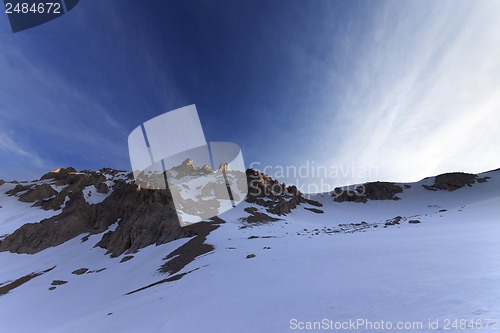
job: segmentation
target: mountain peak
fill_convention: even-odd
[[[182,162],[181,165],[182,166],[191,166],[195,167],[194,163],[192,158],[188,158]]]
[[[228,163],[223,163],[219,166],[218,171],[226,172],[229,172],[230,170]]]

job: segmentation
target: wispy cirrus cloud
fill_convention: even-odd
[[[40,176],[39,171],[41,169],[46,169],[50,163],[44,159],[36,152],[15,141],[12,136],[9,135],[5,129],[0,134],[0,151],[2,166],[0,173],[0,178],[9,180],[16,179],[37,178]]]
[[[5,133],[0,133],[0,150],[16,154],[17,155],[28,158],[33,158],[33,161],[39,163],[40,159],[34,154],[27,151],[23,148],[18,145],[12,138]]]
[[[360,1],[352,2],[316,1],[308,2],[288,0],[281,2],[234,4],[214,8],[208,4],[185,2],[135,6],[120,2],[79,5],[78,10],[38,29],[18,35],[0,34],[2,49],[0,53],[0,121],[12,131],[7,134],[26,152],[36,151],[54,166],[73,165],[79,168],[110,166],[128,168],[126,137],[131,129],[160,113],[193,103],[198,104],[207,137],[238,142],[249,159],[267,164],[301,166],[307,160],[326,166],[377,169],[378,173],[342,175],[331,180],[335,185],[373,180],[414,180],[437,173],[456,170],[477,172],[499,167],[500,156],[497,152],[499,127],[500,51],[500,5],[494,1]],[[14,165],[16,159],[1,155]]]
[[[387,2],[372,14],[365,37],[351,42],[359,44],[360,57],[353,64],[350,80],[346,80],[345,94],[338,100],[327,100],[321,107],[325,123],[317,138],[318,142],[326,142],[337,147],[328,151],[324,144],[319,144],[323,152],[316,150],[326,165],[344,165],[353,163],[359,166],[377,167],[378,173],[359,177],[332,180],[337,184],[380,179],[402,181],[415,181],[429,175],[452,171],[482,172],[500,166],[500,73],[500,7],[499,3],[486,1],[470,2],[413,2],[409,3]],[[337,87],[326,85],[324,94]]]

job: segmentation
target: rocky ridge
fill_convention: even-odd
[[[277,215],[284,215],[288,214],[299,205],[302,203],[307,203],[314,206],[321,206],[321,204],[315,201],[307,199],[301,193],[296,186],[288,186],[255,169],[249,169],[246,171],[249,190],[247,198],[247,202],[256,204],[266,208],[267,212]]]
[[[83,234],[96,234],[104,232],[102,239],[95,245],[105,248],[114,257],[126,252],[133,252],[148,245],[165,243],[185,236],[185,232],[180,228],[170,195],[169,190],[153,190],[141,189],[133,182],[131,174],[118,170],[106,169],[77,172],[72,168],[64,168],[51,171],[32,184],[18,185],[6,194],[18,196],[20,201],[33,202],[33,206],[39,206],[43,209],[62,210],[59,214],[35,223],[25,224],[0,242],[0,251],[7,251],[19,253],[35,253],[52,246],[56,246],[68,240]],[[93,187],[96,193],[110,192],[108,196],[100,202],[93,204],[86,201],[87,190]],[[112,231],[107,231],[109,227],[117,222],[117,227]]]
[[[369,200],[397,200],[401,199],[395,195],[402,192],[403,192],[403,187],[390,182],[371,182],[356,186],[353,190],[346,188],[336,188],[332,193],[333,200],[336,202],[360,202],[365,203]]]
[[[140,249],[153,244],[160,245],[179,238],[198,236],[204,239],[208,230],[203,223],[182,228],[179,224],[171,195],[168,189],[154,190],[142,188],[136,185],[131,173],[107,168],[96,171],[86,170],[78,172],[73,168],[68,167],[54,170],[44,175],[38,181],[19,183],[5,194],[17,197],[19,201],[28,203],[45,210],[54,210],[58,214],[35,223],[25,224],[0,241],[0,251],[32,254],[63,243],[83,234],[82,241],[87,241],[90,234],[103,234],[95,245],[103,248],[113,257],[126,253],[133,253]],[[249,215],[240,220],[247,223],[265,223],[279,221],[281,216],[289,214],[301,204],[317,207],[321,207],[320,203],[304,197],[295,186],[287,186],[257,170],[249,169],[246,173],[248,188],[247,202],[254,205],[243,210]],[[367,202],[367,200],[399,200],[398,194],[411,185],[399,185],[387,182],[372,182],[355,187],[354,190],[336,189],[332,194],[334,202]],[[480,178],[476,175],[460,173],[450,173],[434,177],[434,185],[423,185],[426,189],[434,191],[441,190],[453,191],[462,187],[487,181],[488,177]],[[192,160],[187,160],[174,171],[205,173],[210,171],[207,166],[199,168],[193,165]],[[319,208],[304,207],[314,213],[323,213]],[[102,195],[100,200],[92,201],[92,196]]]
[[[146,189],[136,185],[131,174],[121,170],[105,169],[94,171],[85,170],[78,173],[74,168],[60,168],[43,175],[40,180],[17,185],[5,194],[17,197],[19,201],[32,203],[42,209],[60,211],[58,214],[35,223],[27,223],[0,241],[0,251],[33,254],[52,246],[56,246],[78,236],[87,234],[81,241],[87,241],[88,235],[104,233],[96,245],[105,249],[113,257],[126,253],[132,253],[144,247],[154,244],[158,245],[177,239],[205,233],[206,228],[198,223],[184,228],[180,227],[171,195],[168,189]],[[255,170],[247,170],[247,176],[249,191],[246,201],[266,208],[268,212],[277,215],[289,214],[298,205],[307,201],[294,186],[288,187]],[[212,170],[205,166],[198,168],[188,159],[178,167],[173,168],[174,172],[203,174]],[[274,221],[279,219],[252,211],[249,221],[253,221],[265,215],[267,220]],[[89,202],[93,191],[106,197],[101,201],[94,203]],[[259,193],[251,191],[251,188],[259,189]],[[109,228],[115,224],[117,228]]]
[[[475,183],[481,183],[486,182],[489,177],[479,177],[478,175],[466,173],[457,172],[455,173],[447,173],[439,175],[434,178],[434,184],[429,186],[427,185],[422,185],[425,189],[433,191],[441,190],[454,191],[458,189],[462,188],[466,186],[471,186]]]

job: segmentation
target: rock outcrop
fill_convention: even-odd
[[[34,204],[46,209],[56,209],[66,202],[60,214],[36,223],[25,224],[0,242],[0,251],[7,251],[19,253],[36,253],[49,247],[58,245],[81,234],[97,234],[106,231],[111,224],[118,223],[114,231],[107,231],[96,245],[107,249],[112,256],[117,256],[125,252],[132,252],[151,244],[160,244],[185,236],[184,231],[180,228],[170,195],[169,190],[151,190],[141,189],[131,182],[122,178],[114,180],[113,191],[104,201],[97,204],[88,204],[84,198],[83,190],[88,186],[94,185],[103,192],[108,186],[104,187],[107,178],[102,172],[88,171],[78,173],[72,168],[55,170],[43,176],[44,180],[53,179],[54,184],[65,186],[58,194],[49,184],[27,185],[18,185],[8,194],[13,195],[23,191],[29,190],[20,196],[25,201],[31,202],[37,200]]]
[[[307,202],[308,200],[304,198],[296,186],[288,186],[254,169],[249,169],[246,171],[248,186],[248,191],[247,202],[256,204],[265,207],[268,212],[277,215],[284,215],[288,214],[301,203]],[[310,200],[314,205],[319,203]]]
[[[147,189],[139,187],[133,182],[131,174],[111,169],[102,169],[98,171],[87,170],[78,172],[73,168],[60,168],[52,171],[42,176],[42,181],[16,185],[8,194],[18,196],[20,201],[31,202],[45,210],[56,210],[61,209],[61,213],[36,223],[27,223],[0,241],[0,251],[32,254],[63,243],[78,236],[83,235],[82,241],[87,241],[91,235],[103,233],[95,245],[106,249],[108,254],[114,257],[126,253],[132,253],[144,247],[154,244],[158,245],[180,238],[201,234],[207,230],[207,225],[197,224],[181,229],[169,189]],[[295,186],[286,186],[256,170],[247,170],[249,190],[247,201],[265,207],[267,212],[278,215],[287,215],[301,203],[308,203],[315,206],[322,206],[319,203],[305,199]],[[188,159],[178,167],[174,168],[174,172],[183,173],[202,173],[213,172],[207,167],[199,168],[193,165],[192,160]],[[89,204],[86,199],[88,190],[92,185],[98,193],[109,194],[104,200],[95,204]],[[275,221],[279,219],[252,210],[248,221],[260,220]],[[116,228],[108,230],[116,222]]]
[[[109,231],[104,234],[101,241],[96,245],[107,249],[112,256],[116,256],[125,252],[130,253],[134,252],[141,248],[153,244],[159,245],[186,236],[186,232],[180,226],[171,196],[169,190],[156,190],[140,189],[134,184],[127,183],[118,189],[115,189],[108,199],[103,202],[104,209],[113,213],[111,219],[118,222],[118,227],[113,231]]]
[[[241,218],[240,221],[245,222],[251,223],[255,223],[259,224],[272,222],[279,221],[280,219],[272,217],[264,213],[257,211],[259,210],[255,207],[248,207],[243,210],[251,215],[247,217]]]
[[[346,188],[336,188],[332,193],[335,202],[360,202],[365,203],[369,200],[397,200],[401,199],[395,195],[402,192],[403,192],[403,188],[400,186],[390,182],[370,182],[362,185],[358,186],[353,190],[350,190]]]
[[[33,185],[27,185],[17,184],[14,188],[6,192],[6,194],[11,195],[16,195],[21,192],[29,190]]]
[[[456,172],[454,173],[447,173],[439,175],[434,178],[434,184],[430,186],[426,185],[422,185],[425,189],[433,191],[440,190],[454,191],[460,188],[467,186],[471,186],[476,182],[482,183],[487,181],[488,177],[481,178],[474,174]]]
[[[167,171],[167,175],[172,175],[177,178],[181,178],[187,176],[199,176],[211,173],[214,171],[206,164],[201,167],[196,166],[190,157],[182,162],[179,166],[173,167]]]
[[[58,179],[65,178],[71,173],[76,173],[75,169],[71,167],[66,167],[68,168],[61,168],[55,169],[43,175],[40,179],[40,180],[51,179]]]
[[[24,202],[29,202],[33,203],[34,202],[52,197],[58,194],[58,192],[53,189],[50,185],[46,184],[39,184],[41,185],[36,185],[34,186],[24,194],[20,195],[19,200],[19,201]]]

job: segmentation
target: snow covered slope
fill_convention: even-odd
[[[396,184],[405,190],[397,194],[398,200],[368,200],[364,202],[335,202],[330,194],[316,194],[286,215],[275,215],[256,203],[245,202],[221,216],[222,221],[204,223],[209,229],[156,246],[147,246],[134,253],[124,253],[112,259],[104,248],[94,246],[103,238],[102,233],[86,234],[33,254],[0,252],[0,332],[271,332],[318,331],[353,321],[360,325],[350,331],[363,332],[379,331],[368,325],[393,325],[392,331],[409,332],[478,332],[471,326],[482,324],[482,332],[500,331],[500,174],[499,170],[479,175],[487,179],[452,191],[432,189],[434,177],[410,184]],[[7,183],[0,187],[0,234],[10,234],[24,223],[34,222],[59,212],[39,209],[5,194],[15,185]],[[454,329],[453,320],[468,320],[464,329]],[[408,325],[411,329],[395,329],[396,325]],[[120,224],[118,220],[107,231],[115,230]],[[107,199],[102,194],[94,204]]]

